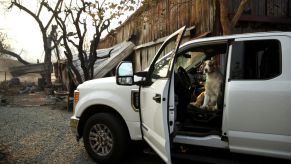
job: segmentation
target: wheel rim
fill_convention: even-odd
[[[102,124],[95,124],[90,130],[89,137],[90,145],[92,149],[97,155],[104,156],[108,155],[111,151],[113,146],[113,139],[112,134],[110,130],[106,125]]]

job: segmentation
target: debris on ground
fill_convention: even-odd
[[[7,164],[14,163],[11,158],[10,155],[9,151],[8,150],[8,146],[1,143],[0,144],[0,164]]]
[[[20,84],[20,79],[16,77],[13,77],[9,82],[9,86],[21,85]]]
[[[8,103],[7,99],[4,97],[0,95],[0,106],[6,106]]]
[[[60,92],[49,94],[48,95],[46,90],[42,90],[36,85],[33,82],[27,83],[20,82],[18,78],[14,78],[9,81],[3,82],[0,83],[0,106],[21,106],[25,107],[36,106],[42,106],[51,105],[60,107],[64,109],[67,109],[68,100],[68,93],[66,92]]]
[[[37,88],[34,84],[30,84],[22,88],[19,92],[21,94],[30,93],[34,93],[37,89]]]

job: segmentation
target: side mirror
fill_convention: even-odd
[[[132,62],[124,61],[120,63],[117,68],[116,73],[116,83],[119,85],[133,85],[134,83],[133,66]]]

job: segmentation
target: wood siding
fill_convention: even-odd
[[[187,27],[196,26],[196,33],[201,33],[213,30],[214,15],[216,6],[215,4],[215,0],[195,0],[191,1],[187,0],[178,0],[173,4],[171,0],[162,0],[164,1],[154,2],[147,6],[142,7],[134,14],[123,24],[114,31],[113,34],[109,35],[104,39],[103,39],[99,45],[100,48],[105,48],[110,47],[125,40],[129,40],[133,41],[136,45],[140,45],[149,42],[154,41],[158,39],[169,35],[174,32],[181,27],[186,25]]]
[[[246,8],[234,30],[234,33],[247,33],[252,32],[273,31],[291,31],[291,0],[252,0]],[[229,1],[230,11],[230,17],[233,16],[239,4],[240,0],[233,0]]]
[[[126,40],[132,41],[137,47],[133,56],[136,72],[144,69],[148,66],[159,47],[161,43],[156,41],[159,39],[169,35],[181,27],[185,25],[188,27],[195,27],[195,29],[189,32],[190,34],[182,41],[186,41],[206,32],[211,32],[212,35],[221,35],[221,28],[219,20],[219,0],[164,0],[162,1],[155,1],[150,4],[145,5],[138,10],[124,23],[99,43],[99,48],[107,48]],[[264,31],[291,31],[291,5],[290,0],[251,0],[249,5],[246,8],[234,30],[234,33],[240,33]],[[231,0],[228,2],[229,8],[229,17],[232,17],[239,6],[240,0]]]
[[[218,11],[216,9],[219,2],[216,0],[164,0],[162,1],[153,1],[151,4],[145,5],[137,11],[124,23],[104,39],[103,39],[99,45],[100,48],[107,48],[126,40],[132,40],[137,45],[138,45],[153,41],[166,36],[172,33],[181,27],[185,25],[188,27],[195,26],[196,28],[196,35],[208,31],[215,31],[219,26],[219,22],[215,19],[218,19],[217,15]],[[251,0],[249,5],[246,8],[235,30],[235,33],[252,32],[248,29],[252,29],[255,31],[280,30],[290,30],[291,22],[291,4],[290,0]],[[240,0],[232,0],[228,2],[229,6],[229,11],[230,17],[233,16],[239,6]],[[217,30],[214,34],[220,34]],[[280,27],[274,24],[280,24]]]

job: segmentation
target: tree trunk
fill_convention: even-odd
[[[68,67],[71,71],[72,70],[76,77],[76,79],[79,84],[83,83],[83,81],[81,77],[80,73],[77,68],[73,65],[73,61],[71,52],[70,51],[68,52],[65,51],[64,53],[67,58],[67,61]]]
[[[48,65],[48,69],[45,74],[45,78],[47,87],[50,87],[52,84],[51,78],[52,62],[51,63],[52,48],[51,50],[52,45],[54,36],[56,33],[57,26],[56,25],[52,25],[52,28],[50,33],[48,37],[47,38],[47,45],[43,47],[45,47],[45,56],[44,63]]]

